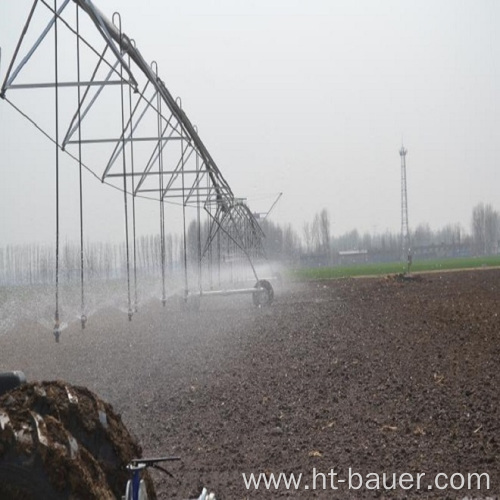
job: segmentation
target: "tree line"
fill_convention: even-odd
[[[265,246],[266,252],[270,258],[292,262],[297,262],[301,256],[316,256],[331,259],[340,252],[355,251],[366,251],[370,254],[397,260],[401,257],[401,233],[388,231],[380,233],[360,232],[356,229],[335,236],[331,232],[331,218],[327,209],[323,209],[314,215],[312,220],[304,223],[300,234],[289,225],[283,227],[265,219],[262,224],[266,235]],[[500,248],[500,214],[489,204],[480,203],[473,208],[469,231],[458,223],[446,225],[433,231],[428,223],[419,224],[410,233],[412,251],[424,255],[426,251],[442,249],[452,256],[467,255],[490,255],[498,253]]]
[[[96,242],[87,242],[84,246],[82,255],[80,243],[66,242],[61,246],[59,260],[60,276],[61,282],[71,282],[80,280],[82,256],[86,279],[113,279],[125,276],[126,270],[126,247],[124,243]],[[26,284],[49,283],[53,282],[55,278],[55,250],[52,245],[33,244],[9,245],[0,248],[0,284]],[[133,243],[129,246],[130,260],[136,259],[136,268],[142,275],[153,275],[161,273],[161,241],[158,235],[137,237],[134,253]],[[168,234],[165,238],[164,252],[166,269],[171,271],[179,263],[182,248],[180,236]]]
[[[290,224],[282,225],[267,219],[259,221],[266,236],[263,241],[264,253],[270,260],[283,262],[289,265],[334,264],[339,253],[350,251],[364,251],[374,259],[385,260],[398,260],[401,256],[401,238],[399,233],[387,231],[382,233],[361,233],[356,229],[334,236],[331,231],[331,217],[327,209],[321,209],[310,222],[303,223],[302,231],[298,231]],[[416,255],[426,256],[424,250],[445,249],[448,255],[490,255],[498,253],[500,236],[500,214],[489,204],[480,203],[473,208],[469,231],[459,224],[449,224],[437,230],[432,230],[428,223],[420,224],[411,231],[411,246]],[[124,243],[86,242],[82,253],[79,244],[67,241],[60,248],[60,279],[69,282],[80,279],[82,255],[86,279],[112,279],[126,276],[126,248]],[[55,252],[53,246],[36,244],[0,246],[0,283],[52,283],[55,276]],[[139,275],[157,276],[161,273],[162,259],[167,272],[172,272],[183,267],[184,243],[182,236],[166,233],[163,246],[159,235],[142,236],[129,246],[131,259],[135,258],[135,267]],[[209,230],[204,224],[199,230],[196,221],[192,221],[187,230],[186,247],[189,265],[194,265],[199,257],[198,237],[203,243]]]

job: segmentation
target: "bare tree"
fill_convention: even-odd
[[[312,230],[311,225],[309,222],[305,222],[303,226],[303,232],[304,244],[307,252],[310,253],[312,250],[313,243],[312,234]]]
[[[321,225],[320,216],[317,212],[314,217],[311,229],[312,243],[313,248],[315,252],[319,253],[321,250]]]
[[[472,217],[472,235],[476,252],[480,254],[487,255],[496,252],[498,248],[499,228],[499,215],[490,204],[486,204],[480,203],[473,208]]]
[[[415,229],[412,235],[413,245],[414,247],[423,246],[431,244],[433,238],[433,234],[431,229],[428,223],[424,223],[418,225]]]
[[[330,253],[330,219],[328,211],[323,208],[319,215],[319,221],[320,233],[321,245],[323,252],[329,255]]]

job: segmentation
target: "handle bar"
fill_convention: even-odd
[[[180,460],[180,457],[174,457],[162,457],[144,458],[132,459],[130,463],[132,465],[136,466],[142,464],[146,466],[146,467],[158,463],[168,461],[176,461]]]

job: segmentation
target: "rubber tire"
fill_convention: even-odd
[[[45,421],[50,421],[60,430],[55,434],[47,433],[52,440],[59,436],[68,436],[62,440],[65,447],[70,436],[78,441],[80,458],[85,467],[89,468],[89,475],[82,474],[82,482],[88,477],[95,479],[98,473],[102,473],[101,481],[94,481],[96,487],[105,481],[110,492],[108,496],[102,494],[91,496],[89,488],[89,498],[121,498],[129,475],[124,466],[133,458],[140,456],[140,448],[111,407],[86,388],[70,385],[60,381],[52,382],[32,383],[9,393],[0,398],[0,404],[12,397],[16,403],[11,411],[6,405],[6,413],[15,421],[27,421],[21,401],[31,414],[39,414]],[[56,492],[49,480],[49,469],[42,461],[47,454],[43,446],[33,446],[30,453],[21,452],[14,439],[9,438],[11,433],[8,428],[3,432],[0,427],[0,498],[48,498],[55,500],[72,498],[69,484],[63,491]],[[154,498],[154,490],[152,482],[147,471],[143,471],[143,477],[148,488],[150,498]],[[36,435],[32,419],[27,422],[31,435]],[[68,394],[77,398],[77,402],[71,403]],[[14,496],[16,489],[26,494]],[[68,460],[68,470],[73,462]],[[105,414],[106,427],[103,424]],[[56,450],[50,452],[56,454]]]
[[[272,286],[270,282],[266,280],[258,280],[254,288],[259,289],[259,288],[262,290],[257,290],[252,294],[253,302],[256,307],[269,306],[273,302],[274,296],[274,291]]]
[[[6,372],[0,373],[0,396],[26,382],[26,377],[22,371],[12,371],[10,372]]]

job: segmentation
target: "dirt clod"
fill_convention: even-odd
[[[110,405],[84,387],[73,386],[60,381],[24,384],[0,398],[0,410],[3,417],[0,429],[0,498],[9,498],[13,500],[28,498],[48,498],[59,499],[74,498],[102,500],[120,498],[124,491],[129,476],[125,468],[131,459],[140,457],[141,449]]]

